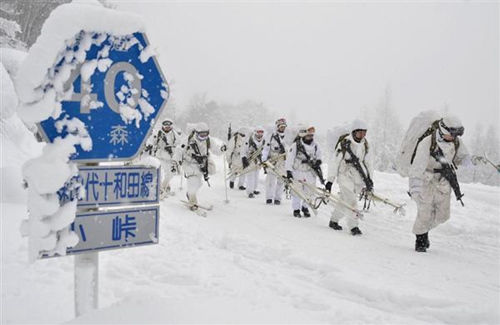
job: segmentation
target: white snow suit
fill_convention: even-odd
[[[265,143],[264,137],[261,138],[259,142],[254,133],[244,144],[241,149],[241,158],[245,157],[249,159],[256,152],[260,150],[261,152],[257,157],[249,161],[249,168],[261,163],[262,155],[262,150]],[[257,190],[260,167],[255,170],[246,174],[246,179],[247,185],[246,190],[247,194],[253,193]]]
[[[286,175],[285,164],[286,156],[277,160],[275,160],[280,154],[286,154],[285,133],[281,133],[276,130],[266,141],[263,151],[262,160],[265,161],[270,159],[274,161],[273,164],[277,170],[281,175]],[[277,176],[270,172],[268,172],[266,176],[266,200],[272,200],[281,201],[284,188],[284,184],[279,180]]]
[[[161,188],[162,192],[170,192],[170,182],[173,177],[178,173],[178,165],[174,158],[175,151],[180,139],[180,135],[173,129],[166,133],[163,129],[160,129],[155,137],[155,141],[154,150],[155,156],[160,160],[161,164],[161,177],[162,181]]]
[[[300,147],[302,147],[312,161],[321,160],[321,152],[319,147],[314,140],[309,145],[303,142],[302,137],[293,142],[288,151],[285,164],[286,171],[291,171],[295,181],[305,182],[314,186],[316,186],[316,174],[307,162],[307,157],[301,150],[297,150],[297,141],[300,141]],[[303,202],[300,198],[292,194],[292,206],[293,210],[300,210],[304,207],[307,207],[307,203]],[[297,183],[300,190],[302,190],[305,196],[311,196],[313,193],[307,186]]]
[[[232,170],[242,168],[241,150],[245,142],[245,135],[240,133],[235,133],[231,139],[229,140],[228,149],[226,153],[226,158],[229,165],[229,169]],[[246,176],[245,174],[238,177],[238,182],[237,186],[239,187],[244,186]],[[232,176],[230,179],[231,182],[234,182],[237,176]]]
[[[417,235],[424,234],[450,218],[450,205],[451,187],[448,181],[438,173],[434,172],[434,169],[441,169],[441,164],[435,158],[430,155],[432,140],[432,136],[428,136],[422,140],[418,146],[414,160],[409,171],[409,187],[412,198],[417,204],[417,214],[413,229],[413,233]],[[455,144],[452,142],[447,142],[439,135],[439,131],[436,129],[436,144],[442,151],[447,162],[457,165],[470,163],[470,157],[461,139],[458,137],[458,150],[455,150]]]
[[[215,174],[216,170],[215,165],[210,155],[211,153],[219,155],[223,152],[220,148],[214,144],[210,145],[210,137],[203,141],[198,140],[194,133],[182,142],[175,154],[175,160],[182,166],[187,185],[187,195],[190,202],[194,204],[198,204],[197,193],[201,187],[205,176],[208,180],[209,175]],[[208,172],[205,174],[201,171],[206,167]]]
[[[340,189],[339,194],[341,200],[353,207],[357,207],[358,197],[362,189],[366,187],[362,177],[353,164],[348,161],[351,159],[350,153],[341,151],[341,144],[339,143],[329,164],[328,181],[333,183],[336,179]],[[372,177],[373,173],[372,163],[370,157],[370,152],[366,138],[363,138],[359,143],[354,140],[351,133],[342,141],[350,141],[350,147],[354,155],[358,158],[363,169],[366,175]],[[358,218],[355,213],[345,208],[339,206],[334,209],[331,216],[331,220],[338,223],[341,218],[345,216],[347,220],[347,224],[350,229],[358,226]]]

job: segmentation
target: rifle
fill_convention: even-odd
[[[302,163],[304,163],[308,165],[314,171],[318,177],[322,185],[324,185],[325,181],[321,167],[317,162],[319,161],[315,159],[314,160],[308,155],[305,149],[302,144],[300,139],[297,139],[296,144],[297,148],[297,152],[298,151],[302,152],[306,159],[302,160]]]
[[[453,163],[450,164],[446,159],[443,152],[439,146],[436,150],[430,154],[437,162],[441,164],[441,168],[434,169],[434,173],[438,173],[448,181],[454,192],[456,199],[460,202],[463,207],[464,205],[462,198],[464,196],[461,192],[456,173],[456,168]]]
[[[351,163],[358,172],[362,178],[368,192],[372,192],[374,184],[367,170],[366,174],[362,167],[359,159],[353,152],[350,146],[351,141],[350,140],[346,140],[341,143],[342,149],[343,149],[348,152],[351,158],[348,160],[344,160],[348,163]]]
[[[208,169],[208,155],[205,156],[201,155],[200,151],[196,143],[192,142],[194,143],[191,143],[191,148],[193,149],[194,153],[191,155],[194,160],[199,164],[200,170],[202,172],[204,179],[207,183],[210,188]]]

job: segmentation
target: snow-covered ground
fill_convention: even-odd
[[[19,226],[26,213],[26,206],[20,202],[22,197],[2,204],[2,288],[1,319],[2,323],[254,323],[353,323],[402,324],[435,323],[464,324],[498,324],[500,320],[500,219],[500,188],[481,185],[463,185],[465,208],[452,200],[452,220],[430,233],[431,247],[427,253],[417,253],[413,250],[414,238],[410,231],[417,206],[406,196],[406,181],[397,175],[379,173],[375,175],[376,191],[408,204],[406,217],[393,215],[390,208],[379,204],[366,215],[360,226],[364,234],[360,237],[352,237],[347,231],[336,232],[327,227],[330,209],[322,207],[318,216],[307,219],[293,219],[289,200],[280,206],[266,206],[262,195],[250,200],[242,191],[230,190],[230,204],[225,204],[223,178],[220,167],[219,173],[211,178],[212,188],[204,187],[200,196],[202,202],[216,205],[205,219],[187,210],[180,202],[184,196],[182,191],[161,202],[160,239],[159,245],[110,251],[100,253],[100,309],[75,320],[73,306],[73,279],[74,257],[59,257],[28,264],[27,240],[20,237]],[[173,180],[174,188],[178,188],[181,180],[177,177]],[[3,190],[8,192],[16,184],[12,181]],[[223,162],[218,157],[218,168]],[[261,191],[264,178],[261,174]]]

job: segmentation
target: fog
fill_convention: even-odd
[[[285,3],[240,3],[218,2],[203,3],[137,2],[116,3],[118,9],[135,12],[145,17],[150,40],[157,49],[161,65],[172,85],[172,90],[178,109],[182,110],[195,93],[206,93],[208,98],[224,102],[237,102],[247,99],[259,100],[274,111],[277,117],[287,116],[302,122],[313,123],[322,128],[356,117],[362,109],[373,109],[383,98],[386,89],[390,89],[392,107],[397,111],[404,125],[418,112],[425,109],[438,109],[445,106],[463,119],[466,127],[472,127],[477,123],[499,123],[499,7],[497,2],[481,3],[461,2],[439,3],[405,3],[401,2],[361,3],[317,2],[313,4],[299,2]]]

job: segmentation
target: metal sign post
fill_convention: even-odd
[[[74,291],[75,313],[77,317],[82,315],[94,309],[98,309],[98,273],[99,267],[98,252],[93,252],[91,253],[81,254],[75,256],[74,271]]]

